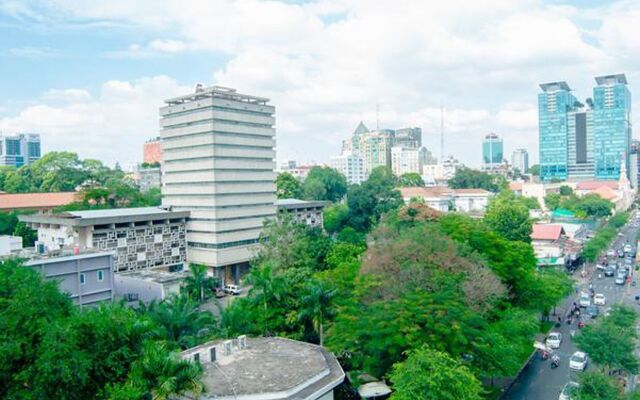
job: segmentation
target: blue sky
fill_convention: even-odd
[[[128,164],[139,160],[142,141],[158,133],[157,110],[164,99],[190,91],[197,82],[235,87],[242,92],[269,97],[277,108],[277,157],[322,162],[339,152],[341,139],[347,137],[361,119],[375,127],[376,104],[380,104],[380,119],[382,127],[422,126],[425,144],[438,154],[440,105],[445,106],[445,150],[470,165],[479,165],[481,139],[490,130],[504,135],[507,154],[516,147],[528,148],[534,161],[537,157],[536,95],[540,81],[567,80],[581,99],[589,96],[595,75],[626,72],[633,92],[640,79],[640,2],[502,0],[430,2],[419,0],[320,0],[316,1],[196,0],[85,1],[79,0],[18,1],[0,0],[0,130],[4,133],[26,131],[42,133],[45,149],[77,151],[81,156]]]

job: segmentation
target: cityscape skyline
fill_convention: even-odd
[[[339,143],[361,119],[373,127],[414,126],[422,128],[424,145],[439,157],[441,105],[445,110],[445,150],[470,166],[481,166],[481,155],[474,151],[488,132],[495,131],[505,139],[505,155],[520,147],[529,149],[531,165],[537,163],[536,93],[539,82],[624,72],[632,85],[639,80],[635,16],[640,13],[638,2],[617,2],[605,5],[564,2],[493,2],[481,6],[455,3],[418,8],[414,16],[406,12],[412,3],[392,9],[375,4],[326,1],[249,3],[238,5],[222,1],[217,7],[199,2],[198,12],[171,4],[117,2],[111,9],[89,4],[79,7],[55,1],[44,4],[26,1],[17,6],[4,3],[0,8],[0,33],[21,32],[20,41],[0,41],[1,64],[2,86],[7,94],[0,105],[0,129],[7,133],[34,132],[42,134],[47,150],[69,149],[88,157],[129,164],[140,159],[136,147],[157,133],[157,111],[163,99],[189,90],[197,83],[227,86],[270,98],[279,108],[277,158],[326,161],[339,150]],[[220,29],[205,22],[222,19],[229,14],[236,29]],[[577,93],[585,93],[591,82],[586,79],[571,82]],[[412,50],[401,48],[402,59],[395,59],[398,43],[409,43]],[[268,13],[278,17],[265,22],[255,16]],[[31,78],[45,61],[48,71]],[[361,27],[385,25],[375,32]],[[293,45],[289,37],[298,37],[300,42]],[[635,121],[639,107],[632,107]],[[562,35],[562,43],[552,39]]]

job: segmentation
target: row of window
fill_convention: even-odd
[[[188,246],[195,248],[220,249],[243,246],[259,243],[259,239],[248,239],[248,240],[220,243],[208,243],[192,242],[188,242]]]
[[[205,111],[219,111],[250,115],[266,117],[272,117],[272,112],[258,111],[248,110],[244,110],[233,108],[217,106],[207,106],[190,110],[180,111],[173,113],[167,114],[163,117],[175,117],[183,115],[187,115]]]
[[[102,282],[104,279],[104,271],[102,270],[98,270],[97,272],[96,270],[97,280],[98,282]],[[79,276],[80,282],[80,284],[83,285],[86,283],[86,273],[80,273],[80,278]]]

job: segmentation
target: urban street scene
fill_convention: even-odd
[[[29,400],[640,400],[640,134],[633,130],[640,109],[636,97],[640,81],[640,1],[492,0],[473,2],[310,0],[122,1],[0,0],[0,361],[0,399]]]

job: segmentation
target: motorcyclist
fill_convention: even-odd
[[[551,364],[554,368],[559,366],[560,361],[560,357],[559,356],[554,354],[551,359]]]

